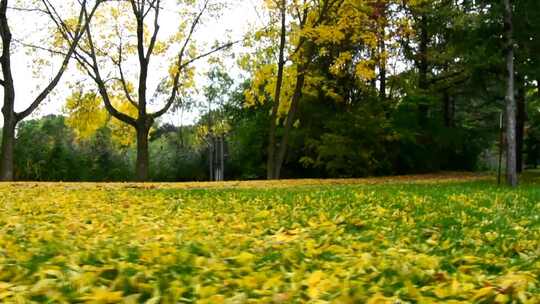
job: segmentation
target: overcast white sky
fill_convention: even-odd
[[[261,21],[257,12],[256,6],[259,0],[230,0],[230,5],[219,18],[208,21],[199,28],[196,34],[196,38],[203,43],[211,43],[217,40],[222,40],[225,36],[235,40],[242,38],[247,31],[261,25]],[[55,72],[60,58],[53,59],[53,64],[44,68],[40,74],[40,79],[32,78],[32,62],[34,58],[27,54],[28,50],[19,46],[14,51],[12,59],[16,89],[16,108],[18,112],[28,106],[36,95],[42,83]],[[35,43],[37,30],[43,27],[45,21],[38,18],[30,13],[20,13],[10,12],[10,24],[15,38],[27,42]],[[66,73],[54,92],[40,107],[32,117],[61,113],[66,97],[70,92],[67,86],[67,81],[76,77],[83,77],[72,68],[70,72]],[[182,122],[179,114],[170,114],[164,117],[163,121],[178,124],[189,124],[195,121],[199,112],[183,114]],[[164,12],[161,22],[162,28],[169,23],[174,23],[175,14]],[[198,72],[202,73],[210,67],[205,61],[201,61],[196,64]],[[234,52],[241,52],[241,47],[236,47]],[[204,78],[199,78],[199,83],[204,82]],[[232,66],[232,58],[227,62]],[[164,75],[156,75],[157,78]],[[237,73],[231,70],[233,74]],[[0,100],[0,104],[4,101]]]

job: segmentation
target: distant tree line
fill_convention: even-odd
[[[379,97],[371,95],[372,101],[363,103],[351,109],[343,105],[322,101],[306,103],[300,112],[302,118],[292,132],[290,149],[284,164],[283,178],[319,177],[338,178],[430,172],[442,170],[486,170],[488,165],[480,157],[481,153],[490,149],[495,156],[498,148],[497,121],[486,121],[487,127],[445,127],[442,108],[429,126],[431,143],[427,146],[418,140],[419,126],[410,125],[412,113],[406,103],[397,109],[388,118],[376,104]],[[76,131],[66,121],[67,117],[60,115],[50,115],[40,118],[22,122],[17,130],[15,176],[16,180],[61,181],[123,181],[135,179],[133,167],[137,148],[132,144],[121,143],[114,133],[114,126],[105,125],[86,139],[78,139]],[[214,120],[225,119],[232,126],[225,135],[226,142],[225,161],[225,179],[262,179],[266,177],[266,151],[269,116],[267,107],[247,108],[243,106],[246,83],[230,93],[229,98],[224,105],[213,112]],[[152,161],[149,172],[150,181],[209,181],[209,145],[206,139],[207,113],[193,126],[156,125],[150,132],[149,149]],[[536,167],[540,160],[540,127],[527,127],[527,136],[524,145],[524,161],[526,166]],[[540,112],[534,109],[540,105],[540,99],[531,99],[529,121],[531,125],[540,126]],[[459,117],[466,118],[470,113],[458,111]]]

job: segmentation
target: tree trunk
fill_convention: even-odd
[[[443,99],[444,119],[445,127],[450,128],[454,127],[455,103],[449,92],[445,90],[443,93]]]
[[[220,180],[223,181],[225,180],[225,163],[224,159],[225,157],[224,146],[225,148],[224,141],[224,135],[221,135],[220,138],[220,167],[221,169],[220,174],[221,172]]]
[[[11,79],[11,83],[6,82],[4,89],[4,104],[2,108],[4,123],[2,130],[2,140],[0,166],[0,181],[14,181],[14,156],[15,134],[15,130],[17,122],[17,118],[14,109],[14,105],[15,93],[13,87],[12,79],[9,77]]]
[[[370,85],[374,92],[375,91],[378,89],[377,86],[377,79],[378,78],[374,77],[369,81],[370,83]],[[372,58],[377,58],[377,49],[378,48],[374,47],[370,50],[369,57]],[[370,67],[373,71],[379,65],[378,62],[376,62]]]
[[[214,175],[214,140],[213,136],[209,134],[209,138],[208,155],[209,175],[209,179],[210,181],[214,181],[215,180]]]
[[[137,149],[136,172],[136,180],[140,182],[144,182],[148,180],[149,174],[149,148],[148,141],[149,127],[145,126],[140,126],[136,128],[137,138]]]
[[[2,144],[1,149],[0,172],[0,181],[14,181],[14,155],[15,133],[15,121],[12,115],[8,115],[4,114],[4,125],[2,131]]]
[[[426,95],[429,86],[427,76],[429,68],[428,57],[428,48],[429,40],[428,25],[427,16],[423,13],[420,18],[420,38],[418,60],[418,68],[419,72],[418,87],[420,89],[422,96]],[[429,106],[426,102],[422,97],[421,102],[418,106],[419,124],[423,127],[427,122],[429,111]]]
[[[300,100],[302,96],[302,91],[304,86],[305,78],[306,67],[303,65],[298,68],[296,80],[295,90],[292,99],[290,107],[285,124],[284,134],[280,143],[278,154],[276,159],[275,168],[275,178],[279,179],[281,175],[281,171],[288,147],[290,134],[292,127],[293,127]]]
[[[523,77],[519,77],[518,80],[519,90],[518,88],[517,104],[516,137],[516,162],[517,166],[516,170],[518,174],[523,172],[523,159],[525,127],[526,118],[526,100],[525,85]]]
[[[267,179],[275,179],[279,177],[275,175],[276,167],[276,143],[277,115],[280,104],[281,91],[283,82],[283,77],[285,62],[285,58],[286,30],[286,0],[281,0],[281,23],[280,40],[277,79],[274,97],[274,102],[271,115],[269,132],[267,158]]]
[[[212,116],[212,111],[211,102],[209,98],[208,103],[208,132],[207,136],[208,140],[208,154],[209,176],[209,181],[215,181],[214,161],[215,139],[213,133],[213,128],[212,123],[213,125]]]
[[[2,134],[2,141],[0,167],[0,180],[5,181],[12,181],[14,178],[14,155],[15,133],[15,129],[17,121],[16,115],[14,110],[15,96],[14,81],[12,76],[11,63],[11,44],[12,36],[7,18],[7,14],[8,0],[2,0],[0,3],[0,34],[2,42],[2,53],[0,57],[0,62],[2,70],[3,86],[3,104],[2,111],[4,119],[4,124]]]
[[[507,184],[513,187],[516,187],[518,183],[518,179],[516,170],[517,166],[516,153],[516,104],[514,92],[514,59],[513,36],[512,9],[510,0],[503,0],[504,4],[504,8],[505,34],[507,42],[506,49],[507,86],[506,99],[506,110],[507,122],[506,129],[507,145],[506,149],[507,153]]]
[[[379,41],[380,54],[379,65],[380,80],[379,95],[382,100],[386,100],[386,91],[387,73],[386,68],[387,63],[386,56],[386,52],[385,35],[386,35],[384,26],[382,26]]]

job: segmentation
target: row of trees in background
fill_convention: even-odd
[[[364,112],[378,100],[374,98],[370,103],[351,112],[332,103],[321,102],[311,103],[298,114],[305,119],[292,131],[289,155],[286,160],[283,173],[285,177],[355,177],[441,170],[464,170],[487,169],[489,158],[478,161],[478,157],[485,147],[495,147],[496,132],[486,130],[446,129],[443,124],[433,124],[434,143],[445,143],[430,147],[435,151],[429,151],[416,140],[414,135],[404,136],[409,132],[404,126],[411,116],[409,107],[400,110],[381,126],[379,119],[371,118],[372,112]],[[23,122],[18,129],[16,151],[15,175],[21,180],[64,181],[122,181],[135,179],[136,146],[132,140],[125,140],[130,129],[110,119],[98,130],[81,139],[79,126],[73,123],[71,116],[47,116],[42,118]],[[266,177],[266,149],[270,107],[244,108],[244,90],[249,87],[249,82],[231,92],[226,103],[212,111],[212,119],[216,124],[212,131],[216,137],[226,133],[225,156],[225,179],[258,179]],[[208,180],[212,178],[209,171],[208,113],[193,126],[156,125],[150,132],[149,153],[153,161],[149,174],[150,180],[169,181]],[[525,164],[534,167],[540,158],[540,128],[531,126],[527,128],[527,137],[524,148]],[[539,99],[531,95],[529,123],[535,126],[540,125]],[[432,153],[438,153],[437,157],[422,159]],[[367,153],[365,157],[359,155],[358,150]],[[492,121],[494,129],[498,122]],[[438,119],[442,121],[443,116],[439,114]]]
[[[51,9],[47,10],[62,40],[66,60],[73,58],[92,81],[78,86],[66,104],[65,115],[25,122],[18,129],[15,166],[16,178],[47,180],[200,180],[221,177],[236,179],[298,177],[351,177],[450,170],[475,170],[493,166],[499,139],[499,116],[504,113],[506,130],[507,180],[513,186],[524,164],[535,166],[540,158],[540,67],[539,63],[540,3],[532,0],[471,1],[423,0],[408,1],[388,0],[371,1],[357,0],[268,0],[262,2],[261,21],[264,25],[243,39],[244,49],[237,62],[247,77],[237,85],[219,64],[208,73],[201,118],[195,125],[182,127],[159,124],[159,117],[172,110],[183,111],[193,93],[195,72],[191,65],[195,61],[230,47],[232,43],[226,42],[198,52],[192,38],[205,13],[220,10],[209,1],[186,2],[179,33],[166,40],[158,39],[161,0],[98,3],[104,11],[94,16],[83,1],[76,28]],[[148,94],[150,62],[153,57],[167,70],[153,95]],[[162,104],[153,112],[149,110],[149,104]],[[19,144],[28,140],[36,142],[34,146]],[[41,144],[41,153],[33,152]],[[125,68],[136,65],[135,71]]]
[[[82,140],[77,137],[77,130],[70,126],[69,119],[61,115],[50,115],[42,118],[22,122],[18,130],[17,143],[15,150],[15,175],[21,180],[54,181],[119,181],[132,180],[136,178],[134,167],[136,157],[136,147],[134,143],[126,144],[121,137],[116,126],[109,124],[105,125],[88,137]],[[181,128],[170,125],[164,125],[153,130],[149,137],[149,153],[155,164],[150,172],[150,176],[153,180],[170,181],[207,180],[205,145],[197,138],[197,133],[193,127],[185,127]]]

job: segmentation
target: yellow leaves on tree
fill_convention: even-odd
[[[134,145],[136,137],[134,128],[113,117],[111,117],[109,122],[109,126],[111,130],[112,134],[113,141],[120,145],[122,147],[126,147]],[[115,107],[120,111],[129,115],[132,117],[138,117],[137,109],[131,104],[123,99],[117,98],[112,98],[112,102]]]
[[[95,134],[100,129],[107,126],[111,131],[113,141],[122,147],[126,147],[131,146],[134,142],[135,134],[133,128],[126,124],[110,116],[104,106],[101,98],[96,92],[91,92],[85,93],[81,91],[77,91],[67,98],[64,110],[67,116],[66,122],[76,133],[78,140],[87,140]],[[137,117],[137,109],[128,102],[118,98],[113,98],[112,101],[114,106],[122,112],[127,113],[133,117]]]
[[[246,98],[245,105],[249,107],[252,106],[261,105],[272,101],[275,90],[277,80],[275,76],[276,68],[274,64],[266,64],[257,69],[252,79],[251,86],[244,92]],[[278,109],[278,117],[282,117],[285,116],[289,109],[294,89],[296,74],[294,66],[289,66],[284,69],[284,79],[281,94],[281,99],[280,106]]]
[[[339,76],[351,71],[358,80],[363,82],[372,80],[376,77],[374,69],[375,63],[373,58],[358,58],[350,51],[345,50],[335,54],[329,51],[344,43],[352,45],[362,45],[369,50],[377,48],[377,34],[369,17],[368,2],[347,0],[342,2],[335,6],[324,7],[321,3],[317,4],[309,2],[300,3],[296,2],[287,2],[288,24],[287,38],[288,44],[286,50],[288,54],[288,63],[285,67],[282,93],[278,117],[282,117],[288,110],[296,82],[296,76],[299,66],[309,63],[312,49],[317,49],[318,55],[330,58],[332,62],[328,71],[334,75]],[[277,67],[271,58],[275,58],[276,47],[279,36],[279,31],[277,25],[257,32],[254,39],[259,42],[258,53],[264,53],[264,56],[253,55],[242,57],[241,66],[252,73],[251,86],[245,91],[246,105],[251,106],[272,102],[276,84]],[[342,101],[343,97],[334,91],[329,84],[323,83],[326,78],[316,75],[315,71],[308,69],[305,73],[305,87],[302,92],[308,96],[311,92],[315,95],[321,92],[335,101]],[[276,14],[280,7],[278,1],[265,1],[266,8],[272,14]],[[306,12],[307,16],[302,24],[297,20],[298,12]]]
[[[107,120],[107,114],[102,108],[102,102],[100,97],[94,92],[88,93],[84,93],[80,91],[77,91],[67,98],[66,103],[64,107],[64,111],[68,116],[66,120],[67,125],[71,127],[76,133],[77,138],[82,139],[87,139],[93,135],[97,130],[105,125]]]
[[[355,73],[358,78],[366,81],[374,79],[376,76],[371,64],[370,65],[371,62],[366,60],[361,62],[356,65],[355,69]]]

